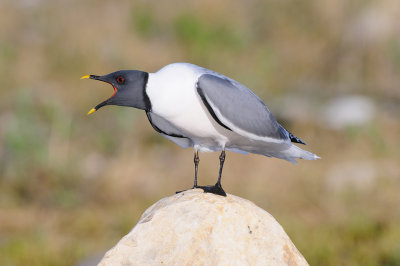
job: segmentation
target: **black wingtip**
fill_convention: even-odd
[[[306,143],[297,137],[293,135],[293,134],[289,132],[289,137],[291,141],[291,142],[298,143],[305,145],[306,145]]]

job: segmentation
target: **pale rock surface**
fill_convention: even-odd
[[[225,197],[203,192],[199,189],[187,191],[162,199],[146,210],[133,230],[122,238],[116,246],[107,252],[99,265],[309,265],[296,248],[278,222],[268,213],[249,201],[229,194]]]

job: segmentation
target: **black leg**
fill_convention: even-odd
[[[217,183],[213,186],[199,186],[199,188],[201,188],[207,193],[211,193],[223,196],[226,196],[226,194],[222,187],[221,182],[222,171],[225,159],[225,151],[223,150],[220,155],[219,160],[220,158],[220,166],[218,178]]]
[[[223,150],[220,155],[219,158],[220,162],[220,166],[218,178],[216,185],[217,186],[221,187],[222,189],[221,183],[221,179],[223,167],[226,155],[224,150]]]
[[[211,193],[223,196],[227,196],[225,192],[222,187],[221,182],[222,171],[225,159],[225,151],[222,151],[219,158],[220,160],[220,166],[218,178],[217,183],[213,186],[198,186],[197,183],[197,179],[198,165],[200,160],[198,155],[198,151],[195,151],[194,156],[195,171],[194,184],[193,188],[198,188],[202,189],[206,193]],[[185,191],[179,191],[175,193],[180,193]]]
[[[200,160],[199,157],[197,149],[194,154],[194,158],[195,170],[194,183],[193,188],[197,188],[198,187],[197,185],[197,181],[198,165]]]

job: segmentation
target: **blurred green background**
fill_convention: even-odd
[[[230,76],[249,87],[261,97],[284,126],[309,144],[305,147],[323,158],[317,161],[299,161],[298,165],[261,156],[228,153],[222,182],[226,191],[252,201],[272,214],[283,226],[295,244],[311,265],[400,265],[400,19],[400,6],[397,0],[351,0],[187,1],[101,1],[1,0],[0,8],[0,265],[92,265],[125,234],[129,232],[145,209],[161,198],[190,187],[193,180],[193,151],[182,149],[158,135],[150,126],[144,113],[133,108],[107,107],[88,117],[87,111],[113,93],[112,88],[106,84],[78,79],[85,74],[104,74],[121,69],[137,69],[152,72],[171,62],[191,62]],[[218,153],[201,154],[199,184],[214,184],[218,168]]]

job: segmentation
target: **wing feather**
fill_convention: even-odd
[[[217,118],[216,121],[226,128],[241,134],[241,133],[254,135],[261,138],[266,137],[284,141],[289,140],[289,134],[276,120],[265,104],[253,92],[243,85],[222,75],[204,74],[199,77],[197,85],[197,91],[203,102],[209,110],[212,116]]]

